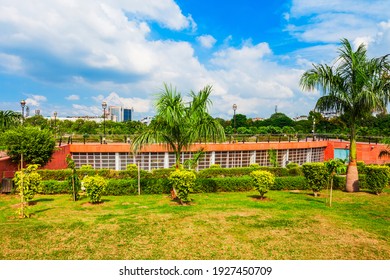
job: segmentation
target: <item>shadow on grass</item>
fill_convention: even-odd
[[[36,199],[30,202],[35,202],[35,204],[39,202],[43,202],[54,201],[54,199],[52,198],[38,198],[40,199]]]
[[[255,200],[262,201],[267,201],[271,200],[270,198],[266,197],[267,196],[262,197],[259,195],[248,195],[247,197],[251,198]]]

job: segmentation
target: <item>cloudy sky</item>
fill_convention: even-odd
[[[232,104],[238,104],[237,113],[245,114],[249,117],[269,117],[278,105],[278,111],[292,117],[309,113],[320,93],[314,92],[303,92],[299,87],[299,77],[314,63],[331,63],[336,56],[341,38],[347,38],[356,45],[365,42],[368,46],[369,56],[380,56],[390,52],[390,17],[389,0],[275,0],[271,1],[255,0],[228,1],[224,0],[63,0],[0,0],[0,110],[20,110],[19,100],[25,99],[32,112],[39,108],[44,116],[50,116],[56,110],[59,116],[90,115],[102,115],[101,102],[105,101],[110,105],[121,105],[134,108],[135,119],[154,115],[153,102],[165,83],[170,84],[184,95],[192,90],[197,91],[207,85],[213,85],[211,114],[216,117],[230,119],[233,113]]]

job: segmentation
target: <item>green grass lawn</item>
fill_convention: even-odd
[[[325,191],[318,197],[314,197],[308,192],[271,191],[267,195],[267,199],[263,201],[256,199],[257,192],[196,194],[191,195],[193,202],[191,206],[181,206],[172,201],[166,195],[116,196],[103,197],[103,203],[98,205],[90,205],[85,197],[77,202],[71,202],[70,195],[54,195],[36,196],[34,200],[35,205],[30,206],[31,219],[17,219],[17,207],[19,197],[11,195],[0,195],[0,259],[143,259],[188,260],[231,259],[235,260],[250,259],[390,259],[390,192],[387,188],[385,192],[379,196],[363,192],[356,193],[334,192],[333,208],[325,206]]]

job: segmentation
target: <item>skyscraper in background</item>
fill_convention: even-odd
[[[132,119],[132,114],[133,108],[126,108],[119,106],[109,106],[109,116],[108,118],[113,121],[118,122],[131,121]]]

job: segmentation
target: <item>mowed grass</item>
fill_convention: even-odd
[[[347,259],[390,259],[390,192],[388,188],[384,193],[378,196],[363,192],[356,193],[334,192],[333,207],[325,206],[325,191],[318,197],[314,197],[308,192],[272,191],[267,194],[267,200],[258,201],[256,192],[196,194],[191,195],[193,201],[191,206],[181,206],[171,200],[167,195],[111,196],[104,197],[102,204],[90,205],[85,197],[73,203],[68,195],[54,195],[36,196],[34,200],[35,205],[30,206],[31,219],[17,219],[17,207],[19,197],[11,195],[0,195],[0,259],[16,260],[23,259],[103,259],[200,260],[222,259],[239,260],[261,259],[284,260],[328,259],[332,260]]]

